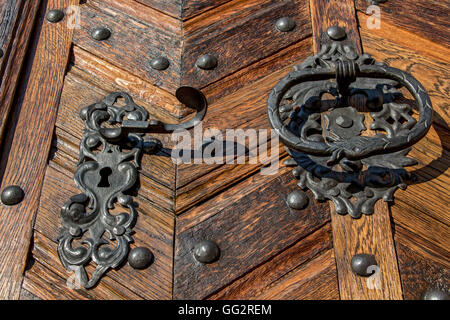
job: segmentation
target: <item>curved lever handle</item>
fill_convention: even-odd
[[[340,61],[334,68],[312,68],[291,72],[274,87],[268,99],[268,115],[271,127],[279,134],[281,141],[288,147],[303,153],[320,156],[331,156],[330,165],[345,157],[352,160],[365,158],[373,155],[390,153],[410,147],[424,137],[430,128],[433,110],[429,97],[423,86],[411,75],[398,69],[386,66],[376,65],[363,65],[359,66],[355,63],[344,63]],[[346,83],[343,79],[361,77],[390,79],[398,82],[406,87],[416,100],[420,115],[420,119],[407,134],[389,138],[384,135],[379,135],[372,137],[356,136],[344,141],[329,143],[307,140],[295,134],[287,127],[283,123],[280,116],[280,103],[287,91],[296,85],[310,81],[328,80],[335,77],[338,85],[338,90],[342,93],[350,83]],[[348,72],[349,68],[353,72]]]

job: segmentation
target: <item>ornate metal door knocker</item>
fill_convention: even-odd
[[[175,92],[178,100],[189,107],[197,110],[196,115],[189,121],[178,125],[166,124],[156,120],[148,120],[148,113],[143,107],[136,105],[128,94],[121,92],[110,94],[101,101],[82,109],[80,115],[85,124],[85,128],[80,145],[80,158],[74,178],[76,185],[83,193],[74,196],[62,207],[61,214],[62,228],[58,241],[58,253],[63,266],[79,275],[79,283],[86,288],[92,288],[108,269],[117,267],[128,257],[129,243],[133,241],[132,231],[137,219],[137,212],[133,204],[133,198],[127,193],[137,182],[142,152],[153,154],[160,150],[161,144],[157,139],[144,139],[144,133],[161,133],[192,127],[204,117],[207,105],[204,95],[199,91],[190,87],[181,87]],[[84,266],[92,260],[97,266],[89,280]],[[111,210],[118,205],[129,213],[112,214]],[[134,259],[133,265],[143,266],[139,252]],[[120,107],[115,104],[119,98],[125,99],[125,105]],[[141,250],[143,258],[151,256],[148,252]],[[103,126],[107,122],[112,126]]]
[[[279,135],[294,160],[289,163],[296,166],[293,172],[301,188],[311,190],[317,200],[333,200],[337,214],[349,213],[352,218],[358,218],[363,214],[373,214],[374,204],[380,199],[392,202],[394,192],[399,188],[406,188],[405,180],[410,178],[404,167],[416,164],[415,160],[407,157],[410,147],[426,135],[431,125],[433,111],[429,97],[422,85],[412,76],[402,71],[374,61],[368,54],[357,55],[354,49],[343,41],[345,37],[338,41],[332,39],[324,45],[319,53],[297,66],[273,88],[268,99],[268,114],[270,125]],[[405,87],[415,99],[418,119],[413,116],[413,107],[400,101],[402,96],[399,90],[401,86]],[[364,111],[368,111],[372,120],[369,127],[377,133],[373,136],[361,135],[366,129]],[[334,106],[327,108],[322,101],[323,94],[331,94],[334,98]],[[351,103],[357,95],[365,98],[365,106],[360,110]],[[333,31],[338,30],[345,35],[343,28],[333,27]]]

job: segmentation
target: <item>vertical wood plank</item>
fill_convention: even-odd
[[[338,274],[340,295],[341,299],[402,299],[402,293],[397,261],[392,232],[388,205],[381,200],[376,203],[374,214],[369,216],[364,215],[358,220],[352,218],[348,215],[343,216],[336,213],[333,205],[330,201],[334,250]],[[319,52],[324,39],[323,35],[330,26],[338,25],[346,29],[348,38],[358,53],[363,53],[356,16],[356,12],[353,0],[310,0],[314,40],[315,53]],[[358,276],[351,271],[351,260],[354,254],[365,253],[375,255],[380,271],[370,279]]]
[[[10,0],[0,3],[0,48],[2,52],[0,59],[0,145],[6,127],[17,86],[18,79],[22,68],[33,27],[41,0],[31,1],[22,1]]]
[[[28,69],[24,80],[20,98],[17,102],[15,117],[15,130],[10,132],[7,139],[10,149],[9,154],[3,154],[1,161],[3,176],[0,189],[10,185],[18,185],[22,187],[25,193],[25,198],[20,204],[10,207],[1,205],[0,210],[1,217],[0,222],[0,299],[18,299],[31,238],[33,217],[37,209],[51,142],[58,104],[65,72],[68,60],[73,31],[66,22],[67,18],[61,22],[53,24],[43,20],[41,25],[37,30],[37,40],[33,48],[32,62]],[[62,9],[77,4],[78,0],[48,0],[46,11],[56,8]]]

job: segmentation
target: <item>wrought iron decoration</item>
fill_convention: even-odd
[[[169,132],[179,129],[192,127],[203,118],[206,111],[206,99],[200,91],[190,87],[180,87],[176,93],[178,100],[188,106],[197,110],[196,115],[189,121],[176,125],[162,123],[156,120],[147,120],[149,114],[143,107],[136,105],[128,94],[122,92],[110,94],[101,101],[82,109],[80,115],[85,124],[85,129],[81,140],[79,164],[74,177],[75,183],[82,193],[74,196],[62,208],[61,213],[62,229],[59,236],[58,253],[61,261],[65,268],[76,272],[83,287],[91,289],[108,269],[118,267],[127,257],[134,227],[137,219],[137,212],[134,206],[132,197],[128,192],[136,185],[142,151],[152,154],[157,152],[161,146],[160,140],[154,139],[144,140],[144,133]],[[89,280],[85,267],[92,260],[97,266]],[[117,204],[129,212],[114,214],[110,212]],[[120,97],[126,101],[124,107],[117,106],[117,101]],[[106,121],[113,126],[105,126]]]
[[[358,218],[363,214],[373,214],[374,204],[380,199],[392,202],[394,192],[399,188],[406,188],[406,179],[410,178],[404,167],[416,164],[414,159],[407,157],[410,147],[424,137],[431,125],[432,107],[428,95],[422,85],[409,74],[381,63],[377,63],[367,54],[358,55],[346,40],[345,30],[338,27],[332,27],[327,32],[328,41],[322,46],[320,53],[307,59],[284,78],[274,87],[268,99],[268,115],[270,124],[279,135],[294,160],[289,164],[297,166],[293,171],[301,188],[311,190],[317,200],[333,200],[337,214],[350,214],[351,218]],[[365,115],[350,102],[358,95],[366,98],[365,109],[369,111],[372,121],[369,128],[378,132],[375,136],[364,136],[360,134],[366,129],[364,121]],[[413,108],[408,104],[402,103],[397,99],[402,96],[399,90],[400,85],[406,87],[415,99],[420,118],[416,120],[412,115]],[[331,94],[335,99],[333,107],[327,109],[321,98],[326,93]],[[334,37],[340,33],[343,37]]]

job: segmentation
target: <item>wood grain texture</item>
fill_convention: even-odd
[[[335,212],[334,206],[330,201],[334,249],[338,274],[340,295],[341,299],[402,299],[401,286],[392,234],[388,207],[385,203],[378,201],[375,206],[374,214],[370,216],[364,216],[359,219],[353,219],[348,215],[342,216]],[[334,1],[310,0],[315,48],[316,53],[320,50],[321,45],[327,40],[324,34],[328,27],[336,25],[343,27],[347,33],[347,41],[355,48],[358,53],[362,53],[361,43],[356,16],[354,1]],[[351,271],[351,260],[354,255],[359,253],[374,254],[380,267],[379,288],[372,289],[367,286],[367,278],[359,277]]]
[[[174,217],[163,212],[141,197],[134,199],[138,204],[138,210],[139,216],[134,231],[136,232],[133,236],[134,242],[131,246],[144,246],[150,249],[154,255],[154,261],[150,267],[144,270],[135,270],[126,263],[122,264],[119,268],[108,271],[106,275],[93,290],[79,289],[79,293],[86,295],[93,296],[97,299],[108,299],[112,298],[129,299],[143,298],[148,299],[170,299],[172,292],[172,270]],[[39,264],[56,274],[65,282],[71,273],[64,269],[59,260],[56,249],[60,226],[60,209],[70,196],[79,192],[73,181],[73,173],[67,171],[59,172],[49,166],[45,178],[39,210],[36,217],[34,241],[32,256]],[[26,289],[45,300],[49,290],[34,290]],[[27,278],[34,279],[32,275],[36,272],[33,265],[26,274]],[[94,265],[88,267],[88,272],[92,272]]]
[[[393,300],[402,299],[402,294],[397,262],[392,234],[388,208],[386,203],[378,201],[375,206],[375,211],[373,215],[368,216],[364,215],[359,219],[352,219],[349,215],[344,216],[337,214],[332,208],[331,216],[333,231],[333,237],[334,249],[338,273],[340,297],[345,300],[370,300],[374,299]],[[367,278],[359,276],[352,272],[351,267],[351,260],[354,255],[362,253],[372,254],[375,256],[379,270],[379,288],[369,288]]]
[[[319,52],[322,44],[328,39],[325,33],[329,27],[336,26],[336,25],[344,28],[347,33],[347,42],[353,46],[358,54],[362,53],[361,45],[361,41],[358,30],[358,24],[356,18],[356,12],[354,4],[354,0],[310,0],[310,7],[313,32],[314,46],[314,51]]]
[[[264,185],[236,201],[231,198],[227,207],[216,212],[212,216],[188,229],[178,228],[184,224],[177,221],[183,220],[183,215],[177,220],[176,231],[174,276],[174,299],[197,299],[204,298],[244,274],[249,270],[268,260],[310,233],[321,227],[329,220],[328,205],[311,202],[307,209],[300,211],[290,209],[286,204],[286,196],[297,187],[290,171],[267,179]],[[212,264],[206,265],[196,262],[192,255],[192,248],[199,241],[206,239],[216,241],[221,251],[221,255],[218,261]],[[240,186],[236,185],[232,189],[237,195],[240,191]],[[216,202],[213,198],[211,203]]]
[[[136,1],[147,5],[176,18],[185,20],[190,18],[203,12],[218,6],[231,0],[211,0],[207,1],[199,0],[183,0],[185,1],[177,0],[173,1],[161,0],[136,0]]]
[[[194,83],[201,88],[280,50],[308,37],[311,33],[311,25],[306,2],[302,0],[297,0],[286,2],[279,2],[269,5],[257,2],[251,11],[243,11],[242,15],[237,15],[230,24],[226,19],[205,28],[186,39],[183,52],[182,84],[186,85]],[[218,58],[218,66],[213,70],[203,70],[194,65],[201,55],[209,53]],[[276,20],[284,16],[289,16],[296,22],[297,26],[293,31],[284,33],[276,30],[275,26]]]
[[[389,0],[389,2],[379,4],[381,11],[381,28],[390,32],[388,28],[382,25],[386,23],[397,26],[403,29],[408,30],[426,39],[431,40],[448,48],[450,45],[450,25],[448,19],[450,12],[450,8],[448,1],[434,0],[411,0],[406,4],[401,0]],[[366,0],[356,0],[357,9],[366,14],[368,4]]]
[[[395,234],[395,240],[396,248],[399,260],[399,266],[403,289],[404,298],[408,300],[417,300],[422,299],[423,294],[430,288],[436,288],[450,293],[450,253],[447,249],[438,248],[431,243],[423,240],[414,233],[406,230],[400,227],[396,227]]]
[[[93,2],[89,2],[80,6],[80,28],[74,32],[74,44],[110,63],[159,87],[165,88],[173,93],[180,86],[181,60],[182,41],[178,35],[166,30],[164,26],[156,23],[150,24],[132,17],[119,10],[108,10],[104,4]],[[170,62],[169,67],[165,70],[160,71],[152,69],[150,65],[151,59],[164,55]],[[107,27],[111,32],[111,36],[107,40],[97,41],[91,37],[92,30],[98,27]]]
[[[335,265],[333,250],[327,250],[327,251],[308,263],[297,268],[277,281],[267,288],[259,295],[252,298],[262,300],[335,300],[339,299],[339,292],[337,287],[336,270],[336,263]]]
[[[208,299],[223,299],[225,300],[262,298],[262,296],[267,296],[269,292],[273,292],[275,288],[281,287],[286,288],[284,279],[286,275],[290,278],[290,274],[295,273],[298,268],[302,267],[311,260],[315,259],[324,252],[332,248],[331,227],[329,223],[307,237],[302,239],[278,255],[238,279],[228,286],[216,293],[208,297]],[[330,273],[334,272],[334,281],[327,282],[325,277],[319,276],[319,281],[311,282],[302,277],[300,282],[295,282],[295,286],[301,286],[303,292],[308,293],[308,297],[312,299],[324,299],[328,297],[339,297],[337,285],[337,276],[335,267],[334,258],[330,257],[331,263]],[[292,290],[286,290],[284,298],[288,295],[290,295]],[[316,290],[323,286],[326,290]],[[326,262],[322,267],[326,267]],[[320,282],[319,287],[317,282]]]
[[[10,149],[9,154],[2,157],[2,165],[3,177],[1,185],[2,189],[9,185],[18,185],[22,187],[25,193],[25,198],[20,204],[13,207],[1,206],[1,215],[9,218],[0,220],[0,296],[4,299],[15,299],[19,298],[23,273],[31,236],[33,217],[38,207],[40,194],[52,135],[52,131],[56,117],[57,104],[59,100],[65,70],[68,60],[72,31],[65,23],[53,24],[44,22],[39,31],[34,50],[34,58],[24,83],[22,98],[18,102],[15,129],[8,138]],[[62,8],[78,3],[74,0],[49,0],[46,8]],[[35,123],[38,118],[39,126],[30,127],[30,123]]]
[[[0,2],[0,48],[2,51],[2,57],[0,57],[0,146],[1,144],[9,116],[12,107],[20,73],[21,72],[27,49],[30,42],[30,38],[41,0],[33,1],[23,1],[9,0]]]

